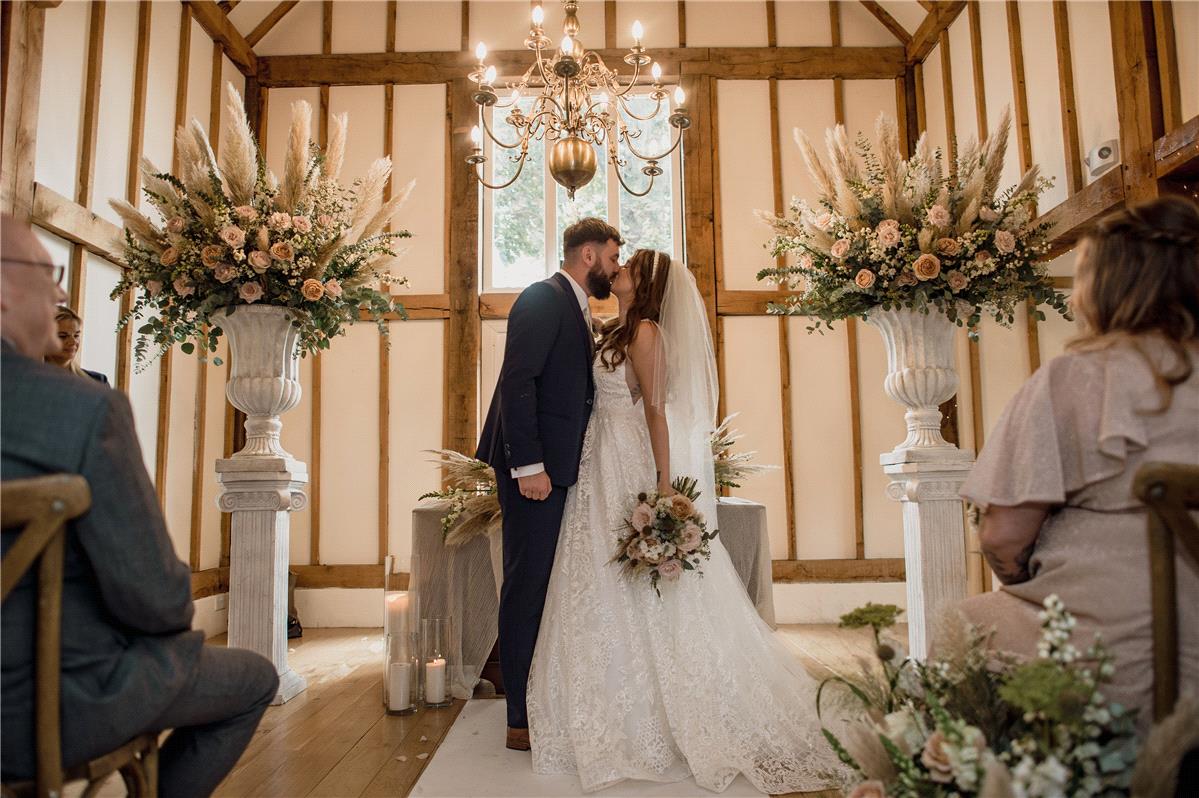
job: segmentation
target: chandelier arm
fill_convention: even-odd
[[[521,154],[518,160],[518,167],[516,173],[506,182],[502,184],[494,184],[487,183],[481,175],[481,163],[475,167],[475,174],[476,178],[480,184],[489,189],[498,190],[506,188],[514,183],[520,176],[523,171],[523,167],[526,162],[527,156],[527,150],[522,150]]]
[[[621,173],[621,169],[617,166],[615,170],[618,181],[627,193],[635,197],[644,197],[651,191],[654,183],[654,176],[650,175],[648,184],[644,191],[638,192],[633,190],[625,181]]]
[[[509,144],[502,141],[495,135],[488,120],[488,115],[484,113],[480,109],[480,117],[485,131],[489,139],[497,145],[505,149],[517,149],[527,137],[522,135],[516,142]]]
[[[638,121],[651,121],[657,117],[661,110],[663,97],[659,96],[656,100],[656,105],[652,113],[646,116],[641,116],[632,111],[627,102],[621,98],[621,107],[629,117]]]
[[[628,84],[623,89],[616,92],[616,97],[622,97],[628,94],[636,85],[640,70],[640,64],[634,63],[634,69],[633,74]],[[620,87],[619,76],[617,73],[612,81],[615,86]]]
[[[656,156],[649,156],[641,153],[633,146],[631,137],[629,135],[627,129],[622,131],[622,136],[631,154],[643,161],[659,161],[664,159],[677,149],[682,139],[682,130],[676,129],[675,139],[671,146],[662,153]]]

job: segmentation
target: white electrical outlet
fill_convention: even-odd
[[[216,599],[215,606],[217,610],[223,610],[226,608],[227,594],[217,594]]]

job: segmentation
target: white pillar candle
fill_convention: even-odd
[[[444,659],[438,658],[425,664],[425,698],[427,703],[436,704],[444,702],[446,697],[446,663]]]
[[[385,596],[386,614],[386,629],[394,641],[408,634],[408,620],[409,596],[406,591],[391,591]]]
[[[412,664],[408,662],[399,662],[390,664],[388,671],[389,682],[388,686],[389,710],[400,711],[410,708],[412,704],[411,691],[410,687],[411,683]]]

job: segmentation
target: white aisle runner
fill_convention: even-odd
[[[509,797],[539,797],[558,798],[584,795],[575,776],[543,776],[532,773],[530,753],[507,750],[503,744],[506,721],[505,702],[501,699],[477,699],[467,703],[410,794],[440,798]],[[716,796],[689,779],[679,783],[624,782],[595,794],[604,798],[620,798],[636,796]],[[720,796],[758,796],[763,795],[741,775]]]

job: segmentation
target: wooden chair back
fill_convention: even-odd
[[[1179,669],[1177,578],[1175,568],[1175,538],[1179,541],[1195,563],[1199,564],[1199,526],[1189,511],[1199,509],[1199,466],[1174,463],[1153,462],[1144,464],[1137,472],[1134,483],[1134,493],[1149,509],[1148,532],[1150,562],[1154,669],[1154,720],[1159,721],[1172,712],[1178,695]]]
[[[3,784],[4,796],[36,795],[40,798],[56,798],[62,794],[63,782],[82,779],[89,782],[82,795],[93,796],[110,774],[119,771],[131,795],[148,796],[157,793],[157,736],[143,735],[106,754],[65,771],[62,766],[60,709],[62,602],[66,523],[84,513],[91,505],[90,489],[84,477],[74,475],[55,475],[0,483],[0,529],[21,528],[20,535],[0,562],[0,601],[6,600],[27,572],[37,565],[37,609],[35,643],[35,779],[31,782]]]

